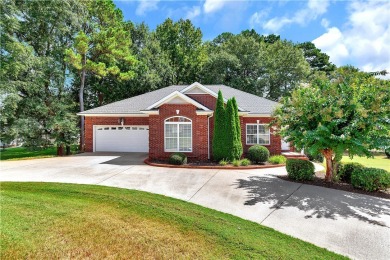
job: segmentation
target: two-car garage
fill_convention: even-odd
[[[121,126],[115,125],[111,126],[107,125],[98,126],[94,125],[94,152],[149,152],[149,125],[127,125]]]

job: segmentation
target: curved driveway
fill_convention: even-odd
[[[285,174],[285,167],[257,170],[219,170],[179,169],[152,167],[141,163],[146,154],[87,153],[69,157],[1,162],[0,181],[26,181],[94,184],[146,191],[180,199],[228,213],[253,221],[325,248],[356,259],[390,259],[390,200],[319,187],[284,181],[274,176]]]

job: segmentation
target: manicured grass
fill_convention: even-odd
[[[0,160],[18,160],[25,159],[42,158],[55,157],[57,152],[57,148],[56,147],[52,147],[37,149],[34,150],[30,148],[22,147],[8,147],[10,148],[1,149],[0,152]],[[76,146],[71,146],[73,152],[78,147]]]
[[[387,159],[386,155],[382,154],[384,155],[375,155],[374,158],[370,158],[354,156],[353,159],[350,159],[349,156],[343,156],[342,161],[343,162],[356,162],[361,164],[367,167],[371,167],[384,169],[390,172],[390,159]]]
[[[225,259],[229,258],[238,259],[338,259],[343,257],[313,245],[280,233],[274,230],[246,220],[179,200],[144,192],[98,186],[44,183],[1,183],[1,234],[0,245],[1,259],[21,259],[30,258],[41,259],[64,258],[86,258],[99,259],[103,258],[140,259]]]

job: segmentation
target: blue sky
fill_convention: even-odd
[[[390,72],[390,1],[376,0],[353,1],[317,0],[300,1],[286,0],[275,1],[199,0],[188,1],[152,0],[124,0],[113,2],[122,10],[126,20],[130,20],[136,23],[145,22],[152,29],[169,17],[174,20],[182,18],[191,20],[194,25],[201,28],[204,40],[210,40],[223,32],[237,33],[246,29],[254,29],[261,34],[280,34],[281,38],[297,42],[313,41],[316,46],[329,55],[332,62],[339,66],[349,64],[353,65],[365,71],[373,71],[386,69]]]

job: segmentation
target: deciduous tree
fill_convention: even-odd
[[[370,149],[379,148],[378,144],[388,142],[389,137],[385,137],[384,133],[389,134],[390,96],[390,88],[389,81],[380,81],[370,76],[366,79],[353,77],[346,77],[331,81],[327,80],[316,80],[309,86],[303,86],[293,91],[291,97],[286,97],[282,100],[282,104],[274,113],[275,120],[274,124],[278,126],[280,135],[286,138],[288,142],[293,142],[295,147],[299,149],[307,148],[311,154],[320,153],[324,155],[327,164],[326,173],[326,181],[330,182],[340,160],[344,152],[348,152],[351,157],[355,155],[362,156],[371,156]]]

